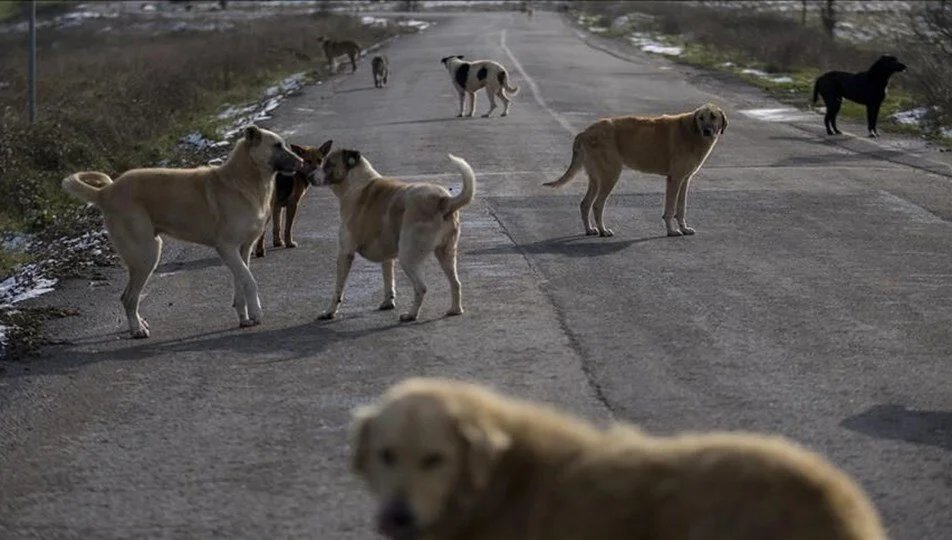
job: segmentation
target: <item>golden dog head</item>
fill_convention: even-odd
[[[714,137],[723,133],[726,129],[728,122],[724,111],[716,105],[708,103],[695,110],[693,117],[694,121],[699,133],[705,138]]]
[[[295,154],[281,136],[273,132],[252,125],[245,128],[244,135],[242,142],[246,149],[250,158],[259,170],[268,170],[272,172],[292,173],[303,165],[303,160]]]
[[[477,418],[475,408],[468,408],[451,394],[440,391],[440,382],[410,380],[391,389],[377,405],[357,410],[354,414],[352,468],[365,479],[378,502],[377,525],[379,531],[394,540],[412,540],[424,535],[468,498],[473,496],[489,484],[495,466],[511,444],[509,435],[484,418]]]
[[[316,178],[313,184],[327,185],[331,185],[343,183],[351,170],[359,166],[364,162],[359,150],[339,149],[327,155],[323,160],[320,168],[315,171]],[[330,140],[325,145],[330,148]]]
[[[320,167],[324,159],[330,151],[332,140],[328,140],[319,147],[293,144],[290,145],[292,151],[303,159],[303,164],[296,172],[296,174],[302,175],[305,180],[312,185],[318,185],[318,180],[316,172]]]

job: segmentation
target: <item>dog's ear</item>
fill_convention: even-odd
[[[465,448],[464,465],[474,488],[480,490],[488,486],[497,465],[504,454],[512,446],[512,440],[509,434],[487,422],[478,422],[467,420],[458,420],[458,426],[459,434]]]
[[[355,150],[342,150],[342,157],[345,165],[349,168],[353,168],[360,162],[361,156],[360,152]]]
[[[454,57],[461,60],[464,59],[464,56],[462,55],[457,55]]]
[[[721,123],[719,134],[723,134],[726,130],[727,124],[728,126],[728,121],[726,115],[726,113],[721,109],[719,112]]]
[[[370,424],[378,412],[374,406],[363,406],[356,409],[352,412],[352,420],[350,432],[351,450],[351,457],[350,462],[352,470],[360,474],[365,473],[368,456],[368,440]]]
[[[332,144],[333,140],[328,140],[319,147],[318,151],[320,152],[322,159],[327,157],[331,149]]]
[[[303,158],[306,155],[307,151],[305,148],[299,145],[291,143],[289,145],[293,153]]]
[[[244,138],[252,145],[255,145],[262,140],[263,135],[261,131],[256,125],[251,125],[245,128]]]

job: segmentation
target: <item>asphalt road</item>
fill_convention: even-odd
[[[658,432],[717,428],[777,431],[818,450],[859,479],[877,503],[895,540],[946,540],[952,527],[952,225],[952,180],[949,167],[926,160],[896,143],[825,137],[818,115],[767,122],[749,110],[780,107],[748,87],[625,50],[589,46],[554,13],[444,15],[433,28],[390,45],[391,87],[374,90],[366,59],[356,75],[344,75],[285,103],[269,124],[296,142],[319,144],[327,139],[362,152],[385,174],[458,186],[447,151],[468,159],[478,173],[477,200],[464,211],[459,264],[466,315],[444,320],[449,290],[434,260],[427,264],[428,293],[419,324],[398,325],[395,312],[376,312],[382,289],[379,267],[358,259],[351,276],[340,321],[316,323],[332,292],[338,213],[330,191],[311,190],[296,227],[298,250],[274,250],[252,263],[267,318],[263,326],[239,331],[231,307],[231,277],[210,250],[171,243],[142,308],[154,331],[150,341],[128,340],[118,298],[125,276],[115,269],[107,282],[72,281],[42,302],[80,307],[83,314],[49,325],[63,344],[48,348],[44,360],[9,367],[0,382],[0,538],[372,538],[370,501],[346,468],[348,411],[410,374],[472,378],[597,419],[621,417]],[[692,186],[687,210],[697,236],[666,239],[661,217],[663,180],[626,171],[606,212],[614,239],[584,238],[577,211],[585,175],[559,193],[540,186],[567,167],[573,133],[604,114],[683,112],[711,99],[726,108],[731,124]],[[521,89],[507,118],[456,120],[456,97],[438,59],[449,54],[500,59]],[[398,303],[410,301],[410,283],[398,272]],[[480,93],[477,115],[488,106]]]

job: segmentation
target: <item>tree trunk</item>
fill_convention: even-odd
[[[834,4],[834,0],[827,0],[826,5],[821,8],[821,19],[824,30],[828,36],[832,39],[834,38],[834,32],[836,24],[836,16]]]

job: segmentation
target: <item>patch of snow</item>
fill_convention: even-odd
[[[794,122],[799,121],[812,120],[815,116],[808,113],[792,107],[785,107],[781,108],[769,108],[741,110],[740,113],[754,119],[767,122]]]
[[[628,37],[630,42],[641,50],[645,52],[671,56],[679,56],[684,52],[682,47],[666,45],[642,33],[634,33]]]
[[[6,279],[0,283],[0,307],[6,307],[51,292],[58,280],[43,277],[39,268],[36,264],[29,264],[20,268],[17,274]]]
[[[430,27],[433,23],[425,21],[410,19],[412,20],[398,21],[398,25],[412,28],[416,28],[418,31],[422,31]]]
[[[735,67],[733,66],[737,65],[732,62],[725,62],[719,65],[722,67]]]
[[[32,236],[22,233],[13,233],[15,234],[10,234],[0,240],[0,250],[9,251],[24,251],[28,249],[32,240]]]
[[[774,76],[765,72],[761,70],[750,68],[745,68],[740,73],[752,75],[766,79],[776,83],[792,83],[793,79],[788,76]]]
[[[897,122],[906,125],[919,125],[928,113],[928,109],[924,107],[920,107],[918,108],[902,111],[895,113],[890,116]]]
[[[369,26],[385,26],[388,24],[388,20],[383,18],[370,16],[363,16],[360,21],[362,25]]]
[[[617,30],[626,29],[630,27],[631,23],[631,17],[628,15],[623,15],[615,18],[611,23],[611,30]]]
[[[600,26],[592,26],[587,28],[589,31],[595,33],[603,33],[609,31],[609,28]]]

